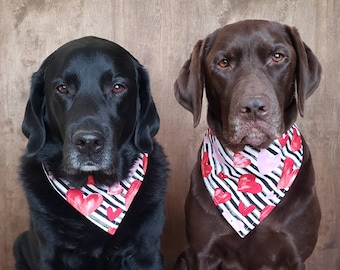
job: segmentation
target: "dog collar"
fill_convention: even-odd
[[[65,179],[59,178],[55,178],[51,172],[46,167],[42,162],[42,166],[47,178],[53,187],[59,194],[63,198],[71,205],[93,223],[108,233],[112,235],[114,234],[122,221],[141,185],[146,172],[148,160],[148,154],[140,154],[133,167],[131,168],[129,176],[124,180],[110,187],[104,186],[96,186],[92,175],[89,175],[87,184],[80,189],[76,189],[70,186],[69,182]]]
[[[295,123],[291,128],[275,141],[266,149],[259,150],[247,145],[243,151],[234,153],[233,151],[224,148],[209,128],[205,134],[201,150],[201,169],[204,183],[213,201],[223,216],[238,234],[243,238],[261,222],[266,218],[282,199],[293,183],[298,173],[302,163],[303,155],[303,147],[300,133]]]

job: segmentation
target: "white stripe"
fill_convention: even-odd
[[[96,210],[86,217],[89,220],[102,229],[107,232],[111,229],[116,229],[118,228],[126,213],[125,198],[128,190],[131,186],[132,182],[136,180],[143,181],[145,173],[143,169],[143,156],[149,157],[146,154],[140,154],[138,160],[135,162],[138,162],[138,166],[134,165],[135,171],[130,173],[130,177],[128,179],[121,181],[121,186],[124,187],[122,193],[117,195],[111,195],[107,193],[109,187],[102,187],[96,186],[91,184],[87,186],[83,186],[80,190],[85,197],[91,194],[99,194],[103,196],[103,202]],[[56,179],[46,168],[44,164],[42,164],[43,170],[48,180],[56,191],[62,197],[66,200],[66,192],[70,189],[68,181],[64,179]],[[108,207],[112,207],[114,213],[118,208],[122,208],[122,212],[112,221],[109,220],[107,216],[107,211]],[[68,188],[64,188],[66,184]]]
[[[293,137],[293,132],[296,128],[298,136],[302,136],[295,125],[285,134],[289,136],[285,146],[281,147],[279,140],[275,140],[270,149],[271,156],[280,155],[281,160],[278,166],[266,175],[261,175],[257,167],[257,159],[259,151],[247,145],[241,155],[251,160],[252,165],[245,168],[235,168],[233,164],[234,153],[228,149],[224,149],[215,136],[208,130],[205,135],[201,152],[201,158],[203,158],[204,152],[208,152],[208,163],[213,168],[208,177],[204,178],[205,185],[212,199],[214,199],[214,191],[216,187],[221,187],[224,192],[228,192],[232,194],[232,201],[217,205],[221,212],[229,212],[229,218],[235,220],[230,224],[238,233],[242,237],[248,234],[256,225],[260,223],[260,212],[268,205],[277,205],[285,195],[289,188],[282,190],[277,189],[277,185],[280,180],[284,164],[284,161],[287,157],[293,159],[295,163],[293,169],[300,168],[302,163],[303,147],[301,138],[301,149],[292,153],[290,145]],[[238,191],[238,184],[239,178],[244,174],[251,174],[255,176],[255,182],[262,185],[262,191],[256,194],[246,193]],[[246,208],[254,204],[257,208],[245,217],[240,213],[238,209],[240,202],[244,203]],[[229,176],[227,179],[221,180],[218,176],[219,171]],[[243,229],[238,228],[236,220],[242,221],[244,225]]]

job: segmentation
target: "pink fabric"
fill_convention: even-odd
[[[295,124],[278,139],[273,142],[267,149],[258,150],[247,145],[243,151],[235,153],[223,147],[209,128],[205,134],[201,152],[201,169],[204,183],[214,203],[222,215],[241,237],[243,238],[271,213],[280,202],[293,183],[298,173],[302,163],[303,155],[303,147],[300,132]]]
[[[129,208],[142,183],[147,167],[148,158],[147,154],[140,154],[133,167],[132,167],[128,178],[110,187],[96,185],[95,180],[92,175],[89,175],[87,184],[80,189],[76,189],[70,186],[66,179],[56,179],[48,169],[42,164],[43,168],[48,179],[54,189],[71,205],[88,219],[102,229],[112,235],[115,233],[123,219]]]

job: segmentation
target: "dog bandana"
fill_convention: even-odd
[[[114,234],[122,221],[142,183],[147,167],[148,158],[147,154],[140,154],[133,167],[131,168],[129,176],[124,180],[109,187],[95,185],[94,179],[92,175],[89,175],[87,184],[80,189],[77,189],[70,187],[68,181],[62,178],[56,179],[48,169],[42,164],[45,173],[49,181],[55,190],[70,204],[77,210],[93,223],[105,231],[112,235]]]
[[[289,130],[271,144],[269,148],[260,150],[255,149],[247,144],[243,151],[234,153],[230,150],[223,147],[209,128],[205,134],[201,152],[201,169],[204,183],[213,201],[223,216],[238,234],[243,238],[270,214],[270,213],[282,199],[293,183],[298,173],[302,163],[303,155],[303,147],[300,132],[295,124]]]

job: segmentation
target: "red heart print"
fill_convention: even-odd
[[[246,216],[255,210],[256,206],[255,205],[251,205],[247,207],[245,206],[246,205],[242,202],[241,201],[238,207],[239,212],[244,216]]]
[[[112,207],[108,207],[107,210],[107,216],[110,221],[112,221],[116,219],[123,211],[121,208],[117,208],[114,212]]]
[[[108,233],[112,235],[114,235],[117,229],[115,228],[110,228],[109,230],[108,228]]]
[[[212,170],[212,166],[208,163],[209,157],[209,156],[208,152],[204,152],[203,155],[201,162],[201,166],[202,176],[205,178],[209,176]]]
[[[277,185],[278,190],[279,189],[283,189],[290,188],[290,187],[295,179],[299,171],[299,168],[294,170],[293,168],[294,164],[294,160],[290,158],[286,158],[284,161],[284,165],[282,171],[281,177]]]
[[[290,137],[286,134],[284,134],[286,135],[282,134],[279,139],[279,144],[280,142],[281,147],[284,147],[286,144],[289,138]]]
[[[119,183],[115,183],[115,184],[108,188],[107,193],[110,195],[118,195],[123,193],[124,189]]]
[[[95,185],[94,176],[92,175],[88,175],[87,185]]]
[[[204,178],[205,176],[205,178],[209,176],[212,170],[212,166],[208,164],[206,164],[202,165],[203,169],[202,167],[202,174]]]
[[[238,191],[251,193],[254,194],[258,193],[262,191],[262,186],[254,180],[256,180],[256,178],[254,175],[250,174],[245,174],[241,176],[238,181]]]
[[[238,152],[239,153],[235,153],[233,157],[233,163],[236,168],[244,168],[251,164],[251,160],[243,155],[242,153]]]
[[[301,140],[301,136],[297,133],[297,129],[295,128],[293,128],[293,132],[291,144],[291,150],[294,152],[300,150],[302,142]]]
[[[136,180],[132,182],[130,187],[127,192],[125,197],[125,201],[126,211],[129,208],[132,202],[140,187],[142,183],[141,181],[137,180]]]
[[[84,196],[81,190],[75,189],[69,189],[66,193],[66,199],[68,203],[69,203],[76,209],[85,216],[89,215],[93,212],[102,204],[103,200],[103,196],[100,194],[96,194],[96,193],[88,195],[89,196],[85,197]]]
[[[271,205],[267,205],[267,207],[266,205],[262,211],[261,210],[260,217],[260,222],[262,222],[271,212],[272,211],[274,210],[275,206]]]
[[[145,174],[147,169],[148,163],[148,156],[145,154],[144,153],[142,160],[143,166],[143,170]]]
[[[228,177],[228,175],[226,175],[221,171],[220,171],[217,176],[222,180],[229,178]]]
[[[217,205],[223,203],[224,203],[229,200],[231,199],[231,193],[230,193],[226,191],[225,192],[220,188],[215,188],[214,193],[214,204]]]

